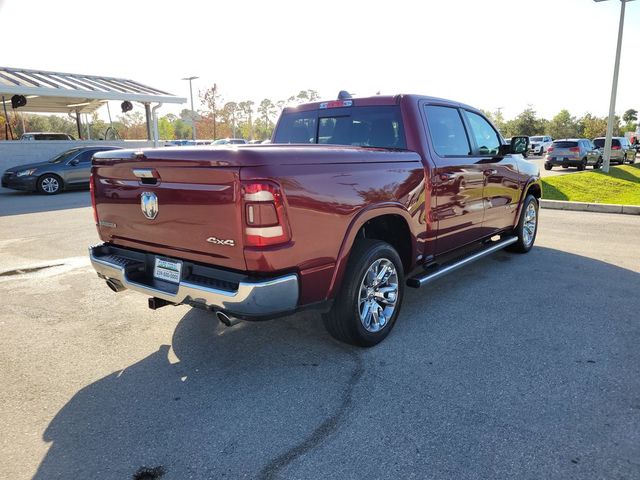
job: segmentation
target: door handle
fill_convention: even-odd
[[[487,169],[483,171],[483,173],[485,176],[489,176],[497,174],[499,172],[495,169]]]

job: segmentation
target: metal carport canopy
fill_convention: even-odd
[[[92,113],[108,100],[139,102],[145,104],[156,103],[185,103],[186,99],[140,83],[132,80],[120,78],[46,71],[0,67],[0,96],[5,96],[5,102],[10,105],[10,97],[17,94],[27,97],[27,106],[20,107],[20,111],[37,112],[67,113],[71,111],[83,113]]]

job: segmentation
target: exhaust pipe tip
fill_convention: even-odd
[[[125,288],[118,280],[116,280],[110,278],[106,280],[107,287],[108,286],[113,292],[118,293],[126,289]]]
[[[225,313],[221,311],[216,311],[215,314],[219,321],[228,327],[230,327],[236,325],[240,320],[234,317],[230,316]]]

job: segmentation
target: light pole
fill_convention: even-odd
[[[191,76],[191,77],[182,78],[182,80],[189,81],[190,94],[191,108],[192,132],[192,138],[195,142],[196,138],[195,114],[194,108],[193,97],[192,85],[192,81],[199,78],[199,77],[195,76]]]
[[[611,152],[613,128],[615,113],[615,108],[617,92],[619,69],[623,31],[625,10],[626,3],[634,0],[620,0],[621,4],[621,11],[620,15],[618,35],[612,87],[606,136],[602,169],[605,172],[609,172]],[[596,2],[608,1],[606,0],[593,0]]]

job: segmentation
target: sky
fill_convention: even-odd
[[[396,0],[392,1],[324,0],[320,2],[273,0],[200,1],[190,0],[91,0],[0,0],[2,35],[0,66],[16,67],[130,78],[184,97],[189,96],[188,83],[179,79],[195,75],[194,90],[207,88],[216,82],[225,101],[285,99],[303,89],[316,89],[324,99],[333,99],[341,89],[360,95],[415,93],[454,99],[492,112],[499,108],[510,119],[530,105],[543,117],[550,118],[563,108],[578,116],[588,112],[604,117],[608,111],[621,2],[614,0],[598,3],[591,0]],[[640,0],[627,3],[617,103],[618,113],[630,108],[640,109]],[[188,107],[162,106],[161,115]]]

